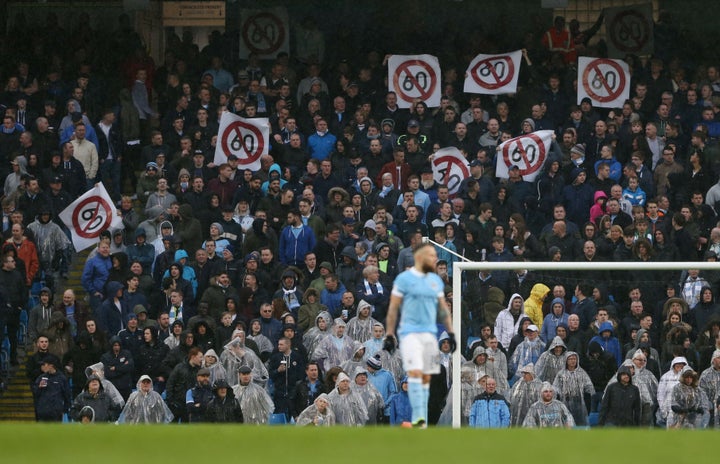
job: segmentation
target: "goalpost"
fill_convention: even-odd
[[[452,376],[452,428],[461,428],[461,393],[462,339],[461,335],[462,309],[462,271],[472,271],[487,270],[491,271],[500,270],[512,271],[520,268],[532,271],[634,271],[682,270],[696,269],[701,270],[720,270],[720,262],[567,262],[552,262],[548,261],[540,262],[465,262],[453,263],[453,330],[456,335],[459,345],[452,358],[453,367]]]

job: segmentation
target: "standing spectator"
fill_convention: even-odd
[[[632,378],[630,370],[624,366],[619,369],[616,377],[618,381],[608,386],[600,406],[599,425],[604,426],[614,426],[623,427],[638,426],[640,418],[640,393],[638,387],[632,384]]]
[[[186,401],[187,414],[190,423],[196,423],[207,422],[207,411],[209,404],[213,398],[212,386],[210,384],[210,370],[203,367],[198,370],[196,376],[196,383],[194,387],[187,390],[185,403]]]
[[[575,426],[573,416],[564,404],[555,398],[555,388],[548,382],[543,382],[541,389],[541,399],[531,405],[523,422],[523,427],[530,428],[557,428],[562,427],[567,428],[571,428]]]
[[[522,425],[530,406],[540,399],[540,391],[543,383],[535,377],[533,362],[524,366],[518,371],[522,374],[521,379],[515,383],[511,391],[510,396],[511,426],[518,426]]]
[[[500,394],[496,392],[496,381],[492,378],[487,378],[485,385],[485,391],[476,397],[473,402],[469,418],[469,426],[479,428],[506,428],[510,426],[510,414],[509,405],[506,399]]]
[[[277,350],[270,358],[268,366],[269,375],[273,382],[274,388],[273,399],[276,414],[285,414],[288,422],[293,415],[292,400],[295,396],[295,392],[296,384],[302,379],[303,375],[305,362],[300,355],[299,352],[292,349],[292,344],[288,338],[282,336],[277,344]]]
[[[14,366],[18,365],[17,352],[18,341],[17,336],[20,325],[20,313],[27,302],[27,291],[25,285],[25,277],[20,272],[16,270],[16,260],[12,255],[6,254],[3,257],[2,267],[0,270],[0,286],[5,297],[8,307],[3,309],[4,314],[0,312],[0,337],[3,333],[6,326],[10,345],[10,363]]]
[[[42,360],[41,365],[42,374],[35,379],[32,388],[35,404],[36,417],[39,422],[62,422],[63,414],[70,410],[72,400],[70,387],[67,378],[58,370],[61,364],[59,359],[55,356],[49,354]]]
[[[288,225],[281,231],[279,246],[279,258],[281,263],[285,265],[292,265],[300,268],[304,268],[304,259],[306,254],[314,249],[316,244],[315,235],[313,231],[310,227],[303,224],[300,210],[294,209],[287,214]]]
[[[132,381],[135,370],[134,360],[129,350],[122,348],[121,341],[118,336],[113,336],[110,340],[110,350],[104,353],[100,359],[105,368],[105,378],[112,383],[125,401],[129,398],[132,387]]]
[[[90,306],[93,311],[97,311],[105,294],[104,288],[107,281],[112,264],[110,257],[110,251],[109,244],[105,243],[99,243],[97,250],[97,254],[92,258],[87,260],[84,267],[81,280],[83,286],[90,298]],[[113,297],[114,295],[107,294],[108,297]]]

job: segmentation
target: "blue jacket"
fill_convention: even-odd
[[[109,256],[105,258],[98,254],[86,261],[81,278],[81,284],[88,294],[92,296],[94,293],[99,292],[104,294],[104,287],[108,279],[110,270],[112,267],[112,261]]]
[[[385,369],[381,369],[373,373],[368,370],[368,381],[379,391],[383,398],[383,401],[387,404],[389,400],[397,391],[397,386],[393,375]]]
[[[323,136],[318,135],[317,132],[308,137],[308,149],[311,157],[321,161],[329,157],[334,150],[337,139],[334,135],[328,132]]]
[[[412,410],[407,392],[402,391],[393,395],[386,406],[385,415],[389,417],[389,421],[391,425],[399,425],[405,422],[410,422],[412,418]]]
[[[151,271],[155,258],[155,249],[152,245],[145,243],[142,245],[134,244],[126,248],[126,252],[128,256],[128,262],[138,261],[143,267],[143,272],[149,275]]]
[[[333,317],[333,318],[340,317],[338,310],[342,305],[342,295],[346,292],[346,288],[342,282],[338,281],[338,289],[334,292],[329,292],[326,288],[322,290],[320,298],[320,302],[328,308],[328,310]]]
[[[485,392],[476,397],[471,408],[469,419],[469,426],[479,428],[507,428],[510,424],[510,413],[508,404],[504,397],[497,393],[489,394]]]
[[[292,230],[292,226],[286,226],[281,232],[279,244],[279,254],[280,262],[285,265],[292,265],[304,268],[304,263],[305,255],[314,249],[316,244],[315,234],[312,229],[308,226],[303,225],[298,236],[296,238]]]
[[[598,335],[594,336],[590,341],[590,343],[594,341],[598,343],[602,347],[604,351],[614,356],[618,367],[620,366],[623,360],[621,347],[618,339],[614,335],[614,331],[612,323],[607,321],[602,323],[598,331]],[[610,336],[606,340],[601,334],[606,331],[610,331]]]

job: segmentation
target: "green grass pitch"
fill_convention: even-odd
[[[297,428],[289,426],[268,427],[195,425],[187,426],[131,426],[62,424],[58,425],[5,423],[0,425],[0,455],[5,463],[76,463],[80,462],[123,463],[171,462],[168,457],[184,463],[207,462],[317,463],[331,462],[372,464],[389,463],[468,463],[472,462],[517,463],[589,464],[626,463],[692,463],[717,462],[717,431],[620,430],[488,430],[470,429],[456,430],[441,428],[423,430],[391,428]]]

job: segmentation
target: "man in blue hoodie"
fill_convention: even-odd
[[[601,324],[598,330],[598,334],[591,339],[590,342],[597,342],[602,347],[604,351],[614,356],[618,368],[622,362],[622,350],[618,339],[614,335],[613,323],[606,321]]]

